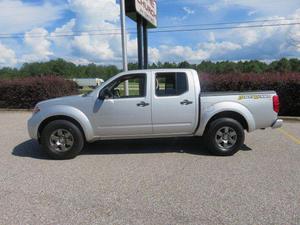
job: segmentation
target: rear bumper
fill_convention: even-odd
[[[283,125],[283,120],[279,119],[278,119],[273,123],[272,128],[274,129],[281,128]]]

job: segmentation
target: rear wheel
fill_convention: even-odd
[[[41,142],[43,149],[47,152],[49,156],[55,159],[68,159],[75,158],[82,150],[84,146],[84,140],[83,135],[80,129],[76,125],[71,122],[64,120],[57,120],[49,123],[43,130],[41,136]]]
[[[229,156],[234,155],[238,151],[239,151],[244,142],[245,137],[244,130],[241,124],[237,121],[233,119],[229,118],[221,118],[212,122],[209,126],[207,131],[205,135],[206,141],[211,152],[216,155],[221,156]]]

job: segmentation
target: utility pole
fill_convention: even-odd
[[[143,69],[143,59],[144,57],[143,52],[144,54],[143,49],[143,19],[138,13],[137,16],[137,34],[138,50],[138,67],[139,69]]]
[[[143,21],[143,46],[144,50],[143,48],[144,54],[143,52],[144,60],[144,69],[148,69],[148,35],[147,26],[147,22],[144,18]]]
[[[127,50],[127,42],[126,31],[125,8],[125,0],[120,0],[120,13],[121,19],[120,17],[121,25],[122,42],[122,46],[123,64],[123,71],[126,72],[128,71],[128,67]],[[125,92],[125,96],[128,96],[129,94],[129,88],[128,81],[125,81],[124,88]]]

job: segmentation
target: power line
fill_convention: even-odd
[[[270,27],[291,26],[300,25],[300,21],[296,23],[274,24],[265,24],[255,25],[239,26],[213,27],[201,28],[181,29],[175,29],[159,30],[155,30],[149,31],[150,34],[161,33],[183,32],[203,31],[218,30],[242,29],[251,28],[259,28]],[[45,37],[52,38],[68,37],[85,36],[103,36],[118,35],[122,34],[120,32],[102,33],[92,33],[87,32],[79,34],[75,34],[47,35],[34,35],[29,37],[32,38],[47,38]],[[19,38],[24,38],[25,36],[26,35],[5,36],[1,36],[0,34],[0,39]],[[136,32],[127,32],[131,34],[136,34]]]
[[[266,24],[256,25],[238,26],[218,27],[202,28],[187,29],[167,30],[160,30],[149,32],[152,33],[157,33],[174,32],[182,32],[197,31],[201,31],[218,30],[235,29],[255,28],[272,27],[289,26],[291,26],[300,25],[300,22],[296,23],[292,23],[280,24]]]
[[[256,20],[238,21],[226,22],[208,23],[193,24],[179,25],[161,26],[158,28],[165,28],[182,27],[189,27],[206,26],[223,25],[241,24],[255,23],[268,22],[272,22],[287,21],[300,20],[300,18],[287,19],[287,18],[285,19],[272,19]]]
[[[25,7],[31,7],[35,8],[48,6],[44,4],[32,3],[24,3],[20,4],[11,6],[2,6],[3,9],[23,9]],[[271,0],[267,3],[271,8],[272,4],[281,4],[283,3],[282,0]],[[170,3],[174,3],[174,0],[164,0],[159,3],[162,4],[168,5]],[[196,5],[202,7],[212,6],[215,5],[211,3],[203,4],[202,3],[200,4],[196,3],[198,4]],[[231,4],[238,5],[240,4],[235,4],[229,1],[228,4]],[[63,6],[67,7],[67,4],[62,4],[62,8]],[[55,4],[50,4],[50,6],[54,6],[59,7],[55,5],[53,5]]]
[[[245,24],[258,23],[269,22],[290,21],[300,20],[300,18],[286,19],[288,18],[284,19],[274,19],[254,20],[241,21],[223,22],[209,23],[191,24],[175,25],[165,26],[161,26],[157,28],[160,29],[175,28],[186,27],[190,27],[209,26],[226,25],[241,24],[239,25]],[[67,32],[65,31],[54,31],[51,33],[66,35],[74,35],[74,33],[83,33],[87,32],[87,33],[91,32],[106,31],[117,31],[121,30],[119,28],[107,29],[102,29],[98,28],[100,29],[82,30],[75,30]],[[0,36],[21,36],[26,35],[23,33],[0,33]],[[126,30],[134,32],[136,28],[129,28]],[[41,33],[30,33],[30,35],[41,35]]]
[[[281,4],[283,3],[282,0],[272,0],[268,1],[265,1],[265,3],[270,5],[273,4]],[[200,3],[200,5],[197,1],[197,3],[194,3],[192,4],[202,7],[200,6],[204,7],[216,5],[212,3]],[[160,4],[169,4],[170,2],[173,3],[177,1],[171,0],[163,0],[165,1],[161,1]],[[229,1],[225,2],[229,5],[229,4],[231,5],[235,4],[233,5],[240,5],[237,3],[232,2],[234,1]],[[177,2],[181,2],[182,1],[178,0]]]

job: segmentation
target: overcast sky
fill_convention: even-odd
[[[78,64],[96,63],[121,65],[121,44],[120,37],[117,33],[119,28],[119,6],[118,1],[112,0],[0,0],[0,67],[9,66],[18,66],[25,62],[42,61],[58,58],[63,58]],[[245,60],[256,59],[269,61],[285,57],[295,57],[300,58],[300,25],[288,26],[216,30],[207,30],[187,32],[149,33],[149,55],[151,62],[164,61],[181,61],[186,60],[192,63],[198,63],[203,60]],[[182,26],[171,29],[193,29],[231,26],[239,26],[300,23],[300,0],[294,0],[162,0],[158,0],[158,22],[160,31],[164,26]],[[128,52],[130,61],[136,61],[136,37],[134,33],[128,33]],[[230,22],[253,21],[269,20],[257,23],[190,26],[191,25],[225,23]],[[127,18],[127,28],[134,28],[135,24]],[[107,35],[94,35],[100,33]]]

